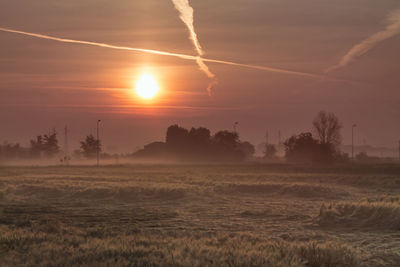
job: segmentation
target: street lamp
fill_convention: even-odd
[[[400,139],[399,142],[399,149],[398,147],[399,151],[398,150],[399,153],[399,163],[400,161]]]
[[[96,150],[97,154],[97,165],[99,168],[100,152],[100,146],[99,131],[99,125],[101,121],[102,120],[98,120],[97,123],[97,152]]]
[[[352,126],[352,159],[354,162],[354,128],[358,125],[354,124]]]

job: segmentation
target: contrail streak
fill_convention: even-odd
[[[198,56],[196,59],[197,64],[198,64],[200,69],[210,78],[215,78],[215,75],[209,70],[208,66],[203,62],[206,60]]]
[[[0,31],[18,34],[43,39],[51,40],[64,43],[70,43],[86,45],[112,49],[130,51],[139,52],[158,55],[174,57],[187,60],[198,62],[199,56],[188,55],[186,54],[175,53],[157,50],[120,46],[103,43],[94,42],[61,38],[52,36],[35,33],[28,32],[1,27],[0,26]],[[337,79],[331,78],[327,78],[326,75],[321,75],[303,72],[294,71],[262,66],[255,65],[245,64],[234,62],[215,59],[201,58],[205,62],[214,63],[234,66],[271,72],[276,73],[284,74],[293,75],[312,78],[324,79],[326,78],[330,80],[339,81],[344,81]]]
[[[385,29],[374,34],[369,37],[353,47],[340,61],[338,64],[326,70],[327,73],[334,71],[338,69],[346,66],[359,57],[363,55],[373,48],[379,43],[395,36],[400,33],[400,8],[389,15],[386,20],[388,24]]]
[[[211,89],[217,82],[214,74],[210,71],[208,67],[204,62],[202,56],[204,55],[204,51],[203,51],[194,28],[194,12],[193,8],[189,5],[189,0],[172,0],[173,4],[180,14],[180,18],[188,28],[190,35],[190,39],[191,39],[196,50],[198,55],[198,57],[196,61],[200,69],[212,80],[209,84],[207,88],[208,93],[211,94]]]
[[[185,55],[186,54],[172,53],[163,51],[147,49],[127,47],[125,46],[119,46],[102,43],[87,41],[68,39],[62,38],[46,35],[28,32],[22,31],[6,28],[0,27],[0,31],[12,33],[20,34],[33,37],[61,42],[66,43],[70,43],[81,44],[100,47],[121,50],[126,50],[131,51],[142,52],[152,54],[177,57],[182,59],[191,60],[197,60],[197,56]]]
[[[196,33],[194,27],[194,11],[192,7],[190,5],[188,0],[172,0],[173,3],[176,9],[179,11],[181,20],[182,20],[187,27],[190,33],[190,38],[192,41],[199,56],[203,56],[205,54],[204,53],[200,44]]]

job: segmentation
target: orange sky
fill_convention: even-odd
[[[217,76],[218,82],[211,97],[205,92],[210,79],[199,70],[195,62],[167,57],[54,42],[0,32],[0,139],[27,144],[29,139],[54,127],[61,131],[65,124],[69,124],[72,140],[77,144],[87,134],[93,132],[97,118],[103,119],[102,129],[105,148],[111,151],[129,151],[148,142],[163,139],[167,125],[177,123],[186,127],[205,126],[212,130],[231,129],[233,122],[239,121],[238,128],[242,138],[257,144],[264,140],[264,132],[268,128],[274,142],[280,129],[285,137],[309,129],[314,115],[321,109],[335,112],[344,124],[344,142],[349,143],[350,126],[354,121],[358,124],[357,143],[364,140],[373,145],[395,146],[400,136],[400,126],[397,122],[400,114],[399,69],[400,55],[398,51],[400,35],[382,42],[349,65],[332,73],[333,77],[355,81],[350,83],[287,75],[209,63],[210,70]],[[385,19],[390,12],[400,7],[398,1],[354,0],[306,0],[302,1],[276,0],[245,0],[193,1],[195,26],[201,44],[206,53],[205,57],[312,73],[323,74],[326,69],[339,62],[349,49],[369,36],[385,28]],[[72,0],[65,2],[47,0],[39,1],[3,1],[0,11],[0,26],[68,38],[196,55],[186,29],[171,1],[125,1]],[[162,89],[160,95],[149,103],[134,95],[134,83],[145,68],[150,68]]]

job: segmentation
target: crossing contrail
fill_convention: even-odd
[[[188,28],[190,34],[190,38],[192,41],[196,51],[197,51],[198,57],[196,61],[200,69],[212,80],[209,84],[207,90],[210,95],[211,93],[211,89],[217,82],[215,78],[215,74],[213,74],[205,63],[202,57],[204,55],[204,51],[203,51],[197,36],[194,26],[194,10],[190,5],[188,0],[172,0],[173,4],[180,14],[180,18]]]
[[[349,51],[346,54],[340,61],[338,64],[326,70],[327,73],[334,71],[338,69],[346,66],[359,57],[363,55],[373,48],[381,42],[400,34],[400,9],[399,9],[389,14],[386,20],[388,24],[385,29],[374,34],[364,40],[360,43],[356,45]]]
[[[182,59],[187,60],[198,62],[199,56],[196,56],[184,54],[150,49],[138,48],[124,46],[120,46],[104,43],[95,42],[70,39],[56,37],[48,35],[17,30],[8,28],[0,27],[0,31],[22,35],[65,43],[69,43],[85,45],[94,46],[103,48],[138,52],[166,56],[174,57]],[[325,79],[336,81],[345,81],[340,79],[330,78],[325,75],[322,75],[304,72],[288,70],[257,65],[245,64],[230,61],[226,61],[217,59],[202,58],[202,61],[212,63],[235,66],[240,67],[276,73],[306,77],[312,78]]]
[[[180,18],[188,28],[190,35],[190,39],[191,39],[199,57],[204,55],[204,51],[203,51],[194,28],[194,11],[192,7],[190,5],[188,0],[172,0],[173,3],[175,7],[179,12],[180,14]]]

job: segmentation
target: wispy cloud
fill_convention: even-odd
[[[387,25],[385,29],[374,34],[369,37],[358,44],[348,51],[344,57],[342,58],[338,64],[326,70],[326,72],[331,72],[346,66],[352,62],[359,57],[363,55],[380,43],[399,34],[400,32],[400,9],[390,13],[386,19]]]

